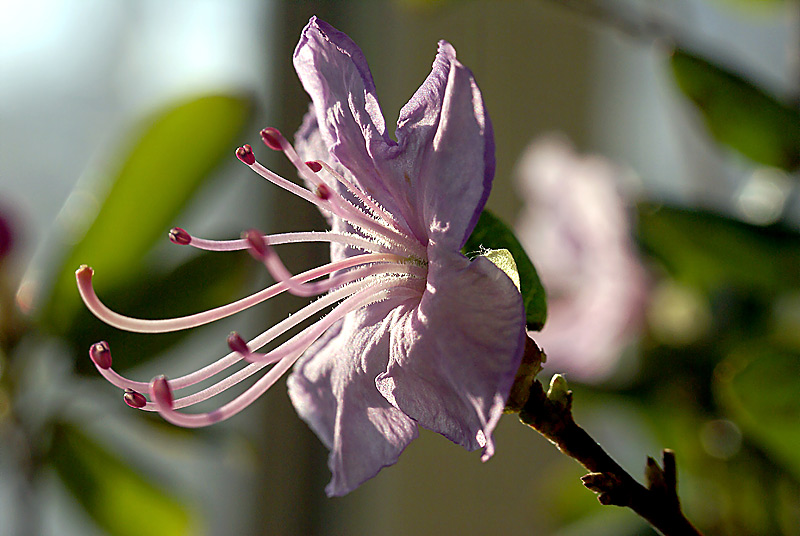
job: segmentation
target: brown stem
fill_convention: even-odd
[[[701,535],[699,531],[686,519],[681,510],[677,492],[675,456],[671,450],[663,450],[663,470],[653,458],[648,458],[645,471],[648,487],[640,484],[612,459],[594,439],[574,421],[571,411],[572,392],[566,389],[566,383],[561,376],[557,376],[546,395],[539,380],[532,383],[528,400],[520,413],[521,421],[539,432],[559,448],[563,453],[579,462],[591,472],[581,479],[586,487],[598,493],[598,499],[602,504],[628,507],[666,536]]]

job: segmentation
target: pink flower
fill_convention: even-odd
[[[547,138],[530,145],[518,166],[518,182],[525,204],[516,226],[519,239],[534,261],[548,296],[548,319],[543,330],[534,336],[547,355],[548,368],[558,372],[567,372],[576,380],[594,382],[602,381],[612,374],[625,347],[634,339],[643,318],[647,279],[631,238],[630,218],[624,201],[619,192],[619,183],[623,170],[602,157],[577,155],[567,141],[557,138]]]
[[[107,309],[96,297],[91,286],[92,269],[82,266],[77,273],[79,289],[88,307],[105,322],[129,331],[160,332],[186,329],[226,317],[287,290],[301,296],[325,295],[248,342],[234,332],[227,340],[231,353],[198,371],[179,378],[157,377],[149,383],[125,379],[112,370],[108,343],[96,343],[89,352],[102,376],[125,391],[125,401],[133,407],[160,412],[167,420],[182,426],[204,426],[233,416],[258,398],[294,365],[288,384],[293,405],[330,450],[329,466],[334,476],[326,491],[331,495],[344,495],[392,463],[416,436],[418,423],[469,449],[484,448],[484,460],[493,454],[491,434],[500,417],[524,347],[525,321],[521,295],[509,277],[483,255],[469,262],[460,251],[483,209],[494,173],[494,145],[490,122],[473,75],[457,60],[453,47],[442,40],[430,75],[401,112],[395,142],[387,135],[372,79],[362,52],[347,36],[313,17],[303,32],[294,56],[296,70],[314,105],[296,137],[297,151],[275,128],[261,131],[266,145],[287,155],[309,188],[292,183],[261,166],[247,144],[236,152],[240,160],[266,179],[318,206],[331,224],[332,232],[307,232],[266,235],[250,230],[243,239],[217,242],[194,237],[180,228],[170,231],[172,242],[217,251],[248,248],[279,282],[252,296],[213,310],[183,318],[151,321],[124,317]],[[331,263],[296,275],[288,273],[272,246],[306,240],[331,243]],[[189,414],[179,411],[233,386],[246,377],[261,373],[257,382],[236,399],[209,413]],[[331,312],[281,345],[262,353],[256,352],[292,327],[332,306]],[[173,395],[244,361],[250,362],[207,388],[185,396]]]

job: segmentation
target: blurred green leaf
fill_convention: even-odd
[[[492,249],[505,249],[510,251],[516,263],[520,279],[521,292],[525,306],[528,329],[539,330],[543,327],[547,314],[547,307],[545,291],[539,279],[536,269],[511,229],[503,222],[488,210],[484,210],[462,251],[470,254],[480,252],[481,248]]]
[[[791,171],[800,165],[800,110],[785,105],[746,79],[685,50],[676,49],[671,58],[672,71],[678,85],[683,92],[699,109],[711,133],[718,141],[735,149],[756,162]]]
[[[773,456],[774,460],[780,462],[800,481],[800,392],[800,356],[775,350],[764,346],[736,352],[718,367],[715,379],[715,390],[721,403],[749,437],[753,439]]]
[[[134,279],[141,270],[143,258],[157,239],[164,239],[175,217],[210,173],[226,156],[231,157],[237,144],[236,139],[248,119],[251,103],[247,98],[219,95],[208,96],[177,104],[146,122],[142,133],[134,144],[109,161],[122,163],[118,169],[108,171],[111,188],[96,217],[81,240],[70,251],[57,274],[51,295],[42,313],[46,323],[61,333],[69,326],[80,305],[73,272],[82,264],[89,264],[102,276],[98,281],[98,290],[102,292],[124,282]]]
[[[186,506],[142,476],[126,463],[72,425],[58,425],[55,430],[50,458],[62,481],[93,520],[110,536],[141,536],[147,534],[157,534],[161,536],[185,535],[190,533],[190,519]]]
[[[784,12],[779,9],[791,0],[719,0],[724,4],[744,10],[748,14],[777,15],[783,14]]]
[[[659,207],[644,204],[639,206],[638,232],[640,241],[647,250],[661,261],[676,279],[704,290],[715,290],[725,286],[734,285],[770,292],[800,286],[800,237],[797,233],[778,227],[761,227],[747,224],[705,211],[684,209],[663,206]]]
[[[100,296],[110,307],[127,315],[142,318],[168,318],[191,314],[222,305],[241,296],[251,268],[257,266],[246,252],[221,253],[217,252],[203,252],[168,273],[139,278],[130,284],[117,286]],[[87,353],[90,345],[100,340],[108,341],[112,349],[114,368],[120,371],[138,365],[156,357],[191,334],[194,330],[182,330],[177,332],[161,334],[143,334],[121,331],[106,324],[96,318],[86,309],[82,308],[75,315],[75,320],[68,330],[66,336],[79,358],[76,364],[77,372],[97,375]],[[219,350],[227,352],[225,341],[220,341]]]

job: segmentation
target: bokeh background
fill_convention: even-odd
[[[388,125],[427,74],[439,39],[448,39],[477,77],[493,121],[499,164],[489,207],[527,239],[556,309],[577,304],[589,293],[594,314],[582,316],[583,354],[553,353],[542,377],[565,370],[575,393],[575,416],[633,476],[641,477],[645,460],[667,446],[677,451],[680,495],[687,515],[707,534],[800,534],[800,214],[797,186],[800,144],[800,2],[789,0],[582,1],[578,0],[280,2],[276,0],[0,1],[0,535],[248,534],[654,534],[628,510],[601,506],[578,479],[585,471],[511,416],[504,416],[496,432],[497,454],[489,463],[424,430],[397,463],[344,498],[325,498],[327,452],[290,407],[283,381],[242,415],[207,429],[184,431],[127,408],[89,362],[87,346],[103,337],[112,344],[116,366],[141,380],[191,371],[226,352],[225,336],[233,329],[251,335],[304,304],[287,297],[210,327],[175,336],[136,336],[107,329],[81,309],[72,274],[82,262],[94,266],[100,295],[117,310],[150,318],[184,314],[224,303],[270,283],[246,253],[203,255],[169,244],[165,231],[177,224],[200,236],[228,239],[253,226],[274,232],[325,228],[316,211],[265,183],[238,163],[232,151],[245,142],[257,147],[259,129],[274,125],[289,135],[298,125],[309,102],[291,67],[291,53],[308,18],[315,13],[354,38],[368,57]],[[324,262],[325,247],[297,247],[284,253],[289,269],[301,270]],[[540,248],[549,229],[577,233],[572,249]],[[526,183],[556,176],[553,198],[536,199]],[[257,150],[270,168],[292,178],[288,164],[265,149]],[[596,351],[603,339],[602,367],[580,367],[576,361]],[[570,281],[547,280],[548,268],[570,263]],[[605,181],[613,186],[557,190],[577,175],[590,186]],[[577,213],[546,211],[574,195]],[[636,275],[620,281],[621,265]]]

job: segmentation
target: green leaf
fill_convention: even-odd
[[[745,15],[755,15],[770,16],[779,15],[785,13],[781,8],[787,4],[790,0],[722,0],[722,3],[730,5],[743,11]]]
[[[800,234],[777,226],[763,227],[747,224],[705,211],[641,204],[639,208],[638,233],[641,244],[662,262],[674,277],[686,284],[708,291],[733,285],[763,292],[769,292],[800,287]]]
[[[103,531],[111,536],[140,536],[146,534],[157,534],[161,536],[185,535],[190,533],[190,517],[186,506],[134,470],[131,466],[73,426],[64,424],[56,427],[52,443],[51,460],[60,478],[79,503]]]
[[[745,433],[770,453],[775,460],[780,462],[800,480],[800,372],[800,357],[794,353],[786,353],[763,346],[736,352],[718,367],[715,376],[715,391],[722,404]]]
[[[144,318],[167,318],[191,314],[222,305],[240,297],[251,272],[251,268],[258,266],[246,252],[203,252],[168,273],[143,276],[131,283],[113,287],[106,293],[100,296],[109,306],[129,316]],[[95,376],[97,372],[86,354],[90,345],[101,340],[108,341],[112,349],[114,368],[119,371],[141,364],[158,356],[193,332],[189,330],[160,334],[144,334],[125,332],[112,327],[95,318],[85,307],[74,316],[75,320],[68,330],[66,336],[79,358],[76,364],[77,371]],[[227,351],[224,341],[220,341],[219,352]]]
[[[711,134],[721,143],[730,146],[756,162],[790,171],[800,166],[800,111],[782,103],[744,78],[686,50],[676,49],[671,58],[672,72],[679,87],[686,96],[692,100],[702,114]]]
[[[82,264],[89,264],[103,277],[98,280],[98,291],[104,291],[136,277],[141,271],[143,258],[157,240],[165,240],[175,217],[211,172],[225,157],[232,158],[239,134],[248,119],[251,104],[247,98],[222,95],[212,95],[177,104],[147,121],[133,146],[124,149],[108,162],[120,163],[120,168],[108,170],[102,183],[111,185],[108,194],[87,231],[67,255],[56,277],[49,301],[42,312],[45,323],[61,333],[70,325],[73,317],[81,307],[73,273]],[[94,198],[95,192],[78,189],[72,196]]]
[[[539,330],[543,327],[547,314],[547,307],[545,291],[539,279],[536,269],[511,229],[503,222],[488,210],[484,210],[477,224],[462,250],[467,254],[480,254],[482,249],[490,249],[494,250],[505,249],[509,251],[514,258],[519,275],[521,291],[526,312],[526,321],[530,330]]]

